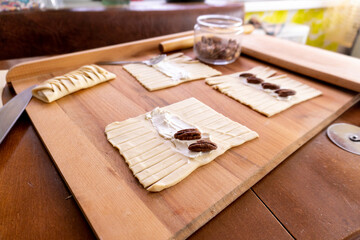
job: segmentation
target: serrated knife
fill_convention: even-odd
[[[31,90],[37,85],[33,85],[20,93],[14,97],[1,108],[0,109],[0,145],[4,139],[24,110],[28,104],[32,97],[32,93]]]

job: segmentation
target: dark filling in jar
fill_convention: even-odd
[[[227,41],[218,37],[208,37],[202,36],[200,41],[195,44],[195,48],[200,58],[218,60],[231,60],[235,58],[236,58],[239,53],[240,47],[240,46],[235,39],[230,39]]]

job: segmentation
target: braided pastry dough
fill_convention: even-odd
[[[116,75],[96,65],[86,65],[76,70],[61,76],[59,76],[45,81],[39,85],[35,87],[32,91],[33,96],[47,103],[50,103],[62,97],[82,89],[88,88],[103,82],[113,79],[115,79]]]

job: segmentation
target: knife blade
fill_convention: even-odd
[[[33,85],[20,93],[14,97],[8,102],[0,109],[0,145],[4,139],[13,126],[24,110],[28,104],[32,97],[32,93],[31,90],[37,85]]]

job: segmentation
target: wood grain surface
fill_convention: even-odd
[[[55,167],[51,159],[39,138],[27,114],[23,113],[22,117],[17,122],[4,141],[0,146],[0,157],[4,156],[5,162],[16,162],[16,164],[0,164],[0,187],[1,191],[0,206],[7,211],[0,211],[0,227],[1,239],[91,239],[95,239],[95,236],[71,194]],[[224,214],[220,214],[211,221],[211,225],[201,227],[201,233],[194,236],[195,239],[218,239],[221,234],[226,233],[228,237],[251,239],[262,236],[271,235],[275,240],[277,236],[284,236],[286,231],[272,214],[254,194],[250,189],[233,204],[226,208]],[[0,61],[0,69],[7,69],[21,62],[29,61],[29,59],[18,59],[14,60]],[[32,156],[36,156],[36,161],[43,164],[33,164],[29,168],[29,162],[23,160],[30,150]],[[9,100],[16,94],[6,86],[3,96],[4,103]],[[30,186],[23,183],[28,179],[40,179],[37,185]],[[46,204],[38,205],[44,198],[49,200]],[[27,191],[33,188],[37,191]],[[51,228],[41,227],[51,225]],[[63,214],[59,220],[59,213]],[[18,154],[13,154],[14,150]],[[7,184],[11,181],[11,186]],[[34,222],[30,226],[29,222]],[[260,226],[268,226],[263,228]]]
[[[242,51],[243,53],[261,60],[307,76],[355,91],[360,92],[360,72],[356,69],[360,69],[360,59],[314,47],[300,44],[286,40],[275,38],[271,36],[262,36],[253,34],[245,36]],[[261,44],[259,41],[261,38]]]
[[[247,34],[243,36],[242,50],[243,54],[280,67],[335,85],[354,91],[360,92],[360,75],[358,70],[360,67],[360,59],[358,59],[337,53],[276,38],[269,36],[263,36]],[[158,45],[163,42],[174,40],[176,44],[182,45],[181,41],[187,37],[192,35],[193,31],[186,32],[175,34],[123,44],[75,53],[62,55],[45,60],[33,61],[31,69],[29,65],[24,68],[31,71],[23,71],[21,64],[17,68],[17,72],[10,71],[7,77],[7,81],[11,82],[19,78],[22,79],[29,77],[38,75],[50,70],[54,72],[68,68],[79,67],[85,64],[99,61],[118,60],[120,56],[124,59],[136,57],[143,57],[154,48],[154,44]]]
[[[99,238],[113,238],[120,234],[127,238],[141,238],[150,234],[159,238],[184,238],[200,227],[248,189],[304,143],[356,101],[355,93],[338,89],[289,73],[290,77],[322,90],[325,95],[293,107],[281,114],[270,119],[259,114],[208,87],[203,81],[195,81],[172,88],[149,93],[135,80],[118,66],[106,68],[120,76],[115,80],[66,97],[52,104],[45,104],[34,99],[27,108],[30,117],[61,173]],[[106,125],[111,122],[136,116],[152,109],[157,106],[164,106],[194,96],[217,111],[247,126],[260,134],[260,138],[229,151],[210,164],[199,169],[178,185],[157,194],[147,193],[134,178],[119,154],[106,140],[103,132]],[[226,74],[264,64],[244,57],[233,64],[216,68]],[[11,82],[18,92],[29,86],[66,70],[46,74],[41,75]],[[158,54],[157,50],[150,50],[151,42],[147,42],[142,57]],[[21,66],[22,73],[26,72],[26,66],[35,66],[30,64]],[[64,62],[58,69],[69,66],[69,62]],[[12,69],[13,75],[17,74],[16,69]],[[285,70],[277,69],[280,74]],[[185,53],[192,55],[191,50]]]
[[[95,239],[95,236],[68,189],[62,180],[39,138],[26,113],[25,112],[15,125],[0,148],[1,161],[0,166],[0,184],[1,188],[0,209],[0,227],[1,239],[89,239]],[[252,239],[267,235],[274,236],[274,239],[288,239],[286,231],[250,189],[239,199],[211,221],[211,225],[203,227],[189,239],[218,239],[225,233],[228,239]],[[5,102],[11,95],[8,88],[5,88]],[[32,157],[23,157],[28,155]]]
[[[34,129],[26,113],[24,113],[0,147],[0,157],[6,156],[5,164],[0,164],[0,179],[1,193],[0,204],[5,211],[0,211],[0,230],[2,239],[93,239],[91,230],[73,198],[67,198],[71,194],[52,164],[51,160]],[[279,226],[279,222],[265,205],[268,201],[261,201],[249,190],[191,236],[190,239],[218,239],[224,236],[230,239],[258,239],[266,236],[272,239],[282,239],[284,228]],[[314,141],[328,149],[333,149],[333,145],[328,143],[328,139],[323,137],[323,131],[301,148],[305,150],[297,151],[288,159],[300,159],[304,156],[309,155],[313,156],[312,161],[323,157],[318,151],[316,147],[307,147]],[[327,227],[328,223],[321,220],[320,216],[312,216],[315,217],[311,225],[298,224],[298,222],[307,221],[302,218],[293,218],[293,221],[287,223],[287,227],[294,232],[308,232]],[[360,236],[360,220],[358,216],[353,214],[353,208],[347,208],[350,214],[343,212],[343,217],[334,219],[340,227],[344,222],[351,222],[358,226],[358,230],[349,235],[345,240],[358,240]],[[301,161],[288,163],[293,167],[285,169],[290,172],[287,176],[300,171],[309,178],[313,177],[318,178],[319,173],[311,168],[301,165]],[[273,186],[269,183],[266,196],[275,196],[276,200],[285,205],[298,202],[297,198],[278,198],[278,185]],[[337,122],[351,122],[357,124],[351,120],[359,118],[360,102],[340,117]],[[311,191],[306,191],[310,195],[306,198],[309,202],[300,206],[297,212],[307,212],[307,208],[312,208],[311,201],[321,201],[321,197]],[[343,160],[341,152],[331,155],[332,161],[328,161],[327,167],[336,167],[337,162]],[[29,162],[23,160],[29,151],[41,164],[33,164],[29,168]],[[347,236],[349,231],[347,227],[337,228],[337,236]],[[317,234],[318,239],[327,239],[332,230],[328,231],[322,231]],[[338,195],[339,188],[328,187],[326,190],[328,195]],[[39,179],[38,184],[31,186],[25,185],[24,181],[29,179]],[[301,184],[291,185],[291,191],[300,191],[305,187]],[[13,94],[5,87],[4,101],[9,100]],[[342,209],[349,204],[345,201],[336,201],[335,204]],[[357,179],[358,175],[346,175],[347,182],[351,182],[353,178]],[[359,156],[353,155],[347,155],[347,159],[357,160]],[[265,177],[259,183],[272,181],[272,178]],[[45,198],[52,199],[41,205],[37,204]],[[279,166],[283,169],[288,164],[287,160]],[[59,219],[58,213],[65,213],[68,215]],[[287,215],[292,215],[293,211],[288,210]],[[51,225],[51,228],[39,227]],[[284,177],[282,181],[288,181]],[[17,164],[6,164],[11,162]],[[33,190],[28,192],[28,188]],[[34,222],[30,226],[29,222]],[[17,154],[13,154],[15,150]],[[11,186],[7,183],[11,182]]]
[[[221,212],[213,219],[189,237],[189,240],[218,239],[234,240],[245,239],[256,239],[279,240],[289,240],[293,238],[281,224],[276,219],[261,201],[253,192],[252,190],[249,190]]]
[[[66,186],[59,175],[30,121],[25,112],[19,119],[0,147],[0,239],[95,239],[94,235]]]
[[[145,59],[149,54],[153,54],[155,48],[157,48],[159,43],[165,40],[187,36],[193,32],[191,31],[187,32],[184,32],[148,39],[106,47],[60,55],[48,58],[40,58],[37,60],[16,65],[16,72],[11,68],[8,73],[6,78],[7,82],[13,82],[19,79],[22,80],[51,72],[53,73],[66,71],[66,68],[70,70],[87,64],[103,61],[141,59]]]
[[[346,239],[360,239],[360,177],[359,173],[360,169],[360,156],[345,151],[335,145],[328,139],[324,130],[314,139],[310,141],[293,155],[289,157],[285,163],[280,165],[253,188],[256,193],[266,204],[296,239]],[[350,111],[346,112],[337,122],[344,122],[360,126],[360,104],[358,104]]]
[[[266,35],[247,34],[243,36],[242,49],[241,53],[292,71],[348,89],[359,92],[360,90],[360,75],[357,70],[360,66],[360,59],[322,49],[309,46],[281,39]],[[160,43],[160,49],[180,50],[191,46],[191,36],[178,38],[165,41]],[[245,28],[249,25],[244,25]]]

